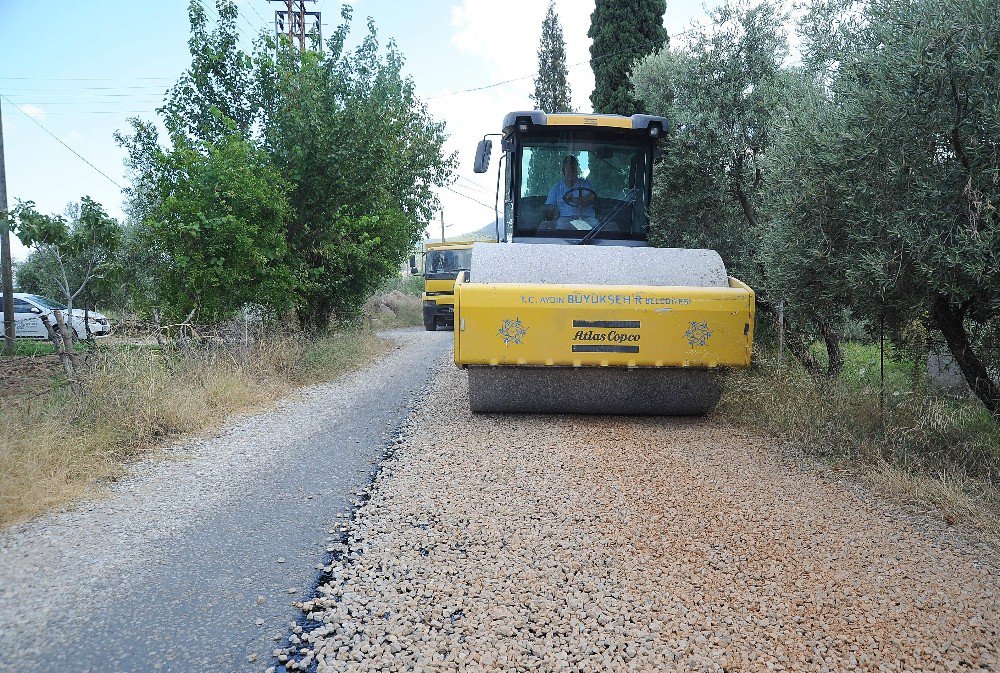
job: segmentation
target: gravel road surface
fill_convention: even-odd
[[[998,670],[998,570],[976,549],[929,521],[910,518],[857,488],[776,460],[774,450],[707,419],[627,418],[471,415],[464,409],[465,374],[448,368],[440,373],[434,389],[450,391],[430,398],[417,414],[414,428],[376,478],[369,501],[357,511],[318,591],[303,606],[308,621],[276,653],[283,668],[334,671],[903,671]]]
[[[138,465],[134,476],[115,485],[111,497],[9,529],[0,535],[0,671],[34,672],[193,671],[261,671],[298,612],[291,603],[312,591],[319,573],[315,566],[326,561],[329,531],[369,479],[373,466],[404,421],[431,371],[441,368],[450,345],[449,335],[411,331],[392,332],[400,346],[382,361],[329,384],[310,387],[268,411],[237,416],[214,436],[182,442],[168,451],[178,460],[154,460]]]

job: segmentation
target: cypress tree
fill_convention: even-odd
[[[595,113],[630,115],[645,112],[644,106],[634,96],[630,79],[632,68],[636,61],[665,47],[669,42],[669,37],[663,25],[663,18],[666,7],[665,0],[596,0],[588,36],[592,39],[591,54],[591,64],[595,77],[595,87],[591,99]]]
[[[567,78],[566,51],[562,28],[554,7],[554,0],[550,0],[543,24],[538,51],[538,73],[535,79],[535,88],[531,98],[537,109],[550,113],[571,111],[571,90]]]
[[[547,12],[543,22],[538,52],[539,63],[534,92],[531,96],[536,108],[548,113],[563,112],[572,112],[571,90],[568,81],[565,44],[562,28],[555,10],[553,0],[550,0]],[[561,160],[564,153],[557,151],[535,149],[530,156],[527,179],[527,194],[542,195],[546,194],[553,184],[562,179]]]

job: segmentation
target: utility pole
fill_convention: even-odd
[[[443,215],[443,209],[440,213],[441,235],[441,241],[442,243],[446,242],[445,235],[445,227]]]
[[[285,5],[285,11],[275,11],[275,30],[276,38],[286,34],[292,42],[299,42],[300,51],[306,51],[306,37],[315,37],[318,48],[321,52],[323,47],[322,32],[321,12],[306,11],[306,2],[313,2],[317,0],[269,0],[273,2],[280,2]],[[311,30],[307,31],[307,23],[308,19],[313,19]]]
[[[2,120],[2,105],[0,105],[0,264],[2,268],[3,312],[4,317],[5,349],[8,354],[13,354],[15,347],[15,337],[13,297],[12,264],[10,242],[10,226],[6,186],[3,131]]]

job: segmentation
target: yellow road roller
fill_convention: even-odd
[[[454,363],[468,371],[470,409],[475,412],[695,415],[712,411],[721,396],[723,371],[750,365],[754,320],[754,290],[728,274],[719,254],[711,250],[649,247],[647,229],[654,160],[669,128],[666,118],[656,116],[578,115],[525,111],[506,114],[500,136],[502,154],[497,171],[503,171],[503,220],[497,222],[499,244],[474,244],[469,271],[458,274],[454,296]],[[474,171],[488,172],[493,143],[488,136],[478,144]]]

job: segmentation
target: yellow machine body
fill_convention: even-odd
[[[424,285],[423,300],[432,302],[443,305],[454,305],[454,295],[455,280],[437,280],[425,279]]]
[[[748,286],[731,276],[729,288],[674,286],[615,286],[528,284],[481,284],[460,282],[455,285],[456,317],[454,356],[456,365],[574,366],[675,367],[717,368],[749,366],[752,348],[754,309],[754,293]]]
[[[722,258],[711,250],[649,247],[647,210],[652,197],[653,168],[669,126],[666,118],[640,114],[629,117],[610,115],[548,114],[541,111],[514,111],[504,117],[500,142],[504,155],[503,220],[497,222],[502,244],[473,250],[469,273],[460,273],[454,288],[454,362],[467,371],[469,407],[474,412],[693,415],[711,412],[721,397],[724,371],[750,366],[753,343],[755,297],[752,288],[727,274]],[[485,137],[477,149],[474,171],[487,171],[493,142]]]
[[[426,329],[433,330],[452,327],[454,319],[454,292],[455,278],[459,272],[458,267],[462,265],[462,260],[471,254],[472,242],[443,242],[439,243],[426,243],[423,251],[425,275],[422,303],[423,322]],[[443,260],[447,260],[442,267],[435,267],[432,263],[434,253],[444,253]],[[469,266],[466,260],[465,267]]]

